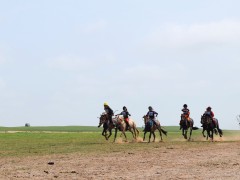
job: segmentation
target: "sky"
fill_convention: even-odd
[[[153,0],[149,1],[141,0],[123,0],[119,1],[105,0],[91,0],[87,1],[79,0],[39,0],[35,1],[27,0],[23,1],[13,0],[6,1],[0,0],[0,126],[23,126],[26,122],[33,126],[65,126],[69,125],[92,126],[98,126],[98,118],[103,111],[103,102],[108,102],[109,106],[117,113],[121,112],[123,106],[126,106],[138,126],[143,126],[142,116],[147,113],[149,105],[159,113],[158,119],[163,126],[178,125],[183,104],[187,103],[196,126],[200,126],[200,119],[206,108],[210,105],[222,129],[240,129],[236,117],[240,112],[240,85],[239,81],[240,73],[240,0],[203,0],[199,1],[185,0]]]

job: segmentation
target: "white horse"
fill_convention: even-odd
[[[120,130],[125,137],[125,138],[127,142],[127,137],[125,133],[128,129],[132,134],[134,139],[136,139],[137,138],[139,134],[139,130],[137,129],[136,124],[132,118],[129,118],[128,123],[129,121],[129,125],[127,130],[126,128],[127,124],[125,122],[123,115],[116,115],[114,119],[113,117],[113,122],[116,126],[115,131],[114,143],[115,142],[117,135],[117,131]]]

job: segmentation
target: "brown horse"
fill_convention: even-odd
[[[106,138],[104,139],[108,140],[112,134],[112,130],[114,127],[113,125],[109,124],[108,119],[108,115],[106,113],[102,113],[99,119],[99,123],[98,127],[102,126],[103,124],[103,128],[102,135]],[[108,134],[109,131],[109,136]]]
[[[213,119],[205,114],[201,116],[201,121],[203,129],[202,133],[204,138],[205,136],[206,138],[205,134],[204,133],[206,129],[207,133],[207,137],[207,141],[209,136],[213,142],[214,132],[217,136],[219,133],[220,138],[221,137],[223,136],[223,132],[222,131],[219,127],[218,119],[214,118],[216,124],[213,123]]]
[[[188,120],[184,114],[181,115],[180,125],[182,128],[182,134],[186,140],[187,138],[189,142],[191,139],[192,134],[192,130],[196,130],[200,128],[196,127],[193,127],[194,123],[193,119],[191,118]],[[189,138],[187,137],[188,131],[188,129],[190,129],[190,133]]]
[[[127,130],[131,132],[134,139],[136,140],[139,134],[139,132],[136,126],[136,124],[132,118],[129,118],[128,124],[129,123],[128,129],[125,128],[127,128],[126,125],[124,118],[122,115],[116,115],[114,119],[113,117],[113,121],[116,126],[115,130],[114,143],[115,141],[117,136],[117,132],[118,130],[121,131],[125,138],[125,141],[127,141],[127,137],[125,133]]]
[[[144,134],[143,141],[145,140],[145,136],[147,132],[150,132],[149,136],[149,140],[148,143],[150,143],[152,133],[154,138],[153,141],[154,143],[155,141],[155,130],[158,130],[161,138],[161,142],[163,140],[162,137],[162,133],[167,136],[167,131],[163,130],[161,126],[159,121],[158,120],[154,121],[157,123],[155,124],[154,125],[153,120],[149,119],[149,116],[148,118],[145,114],[143,117],[145,125]]]

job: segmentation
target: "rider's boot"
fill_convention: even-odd
[[[129,124],[130,123],[126,122],[126,132],[129,128]]]

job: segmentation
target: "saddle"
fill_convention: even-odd
[[[154,124],[153,121],[154,120],[150,120],[146,123],[146,127],[151,128],[152,128]]]

